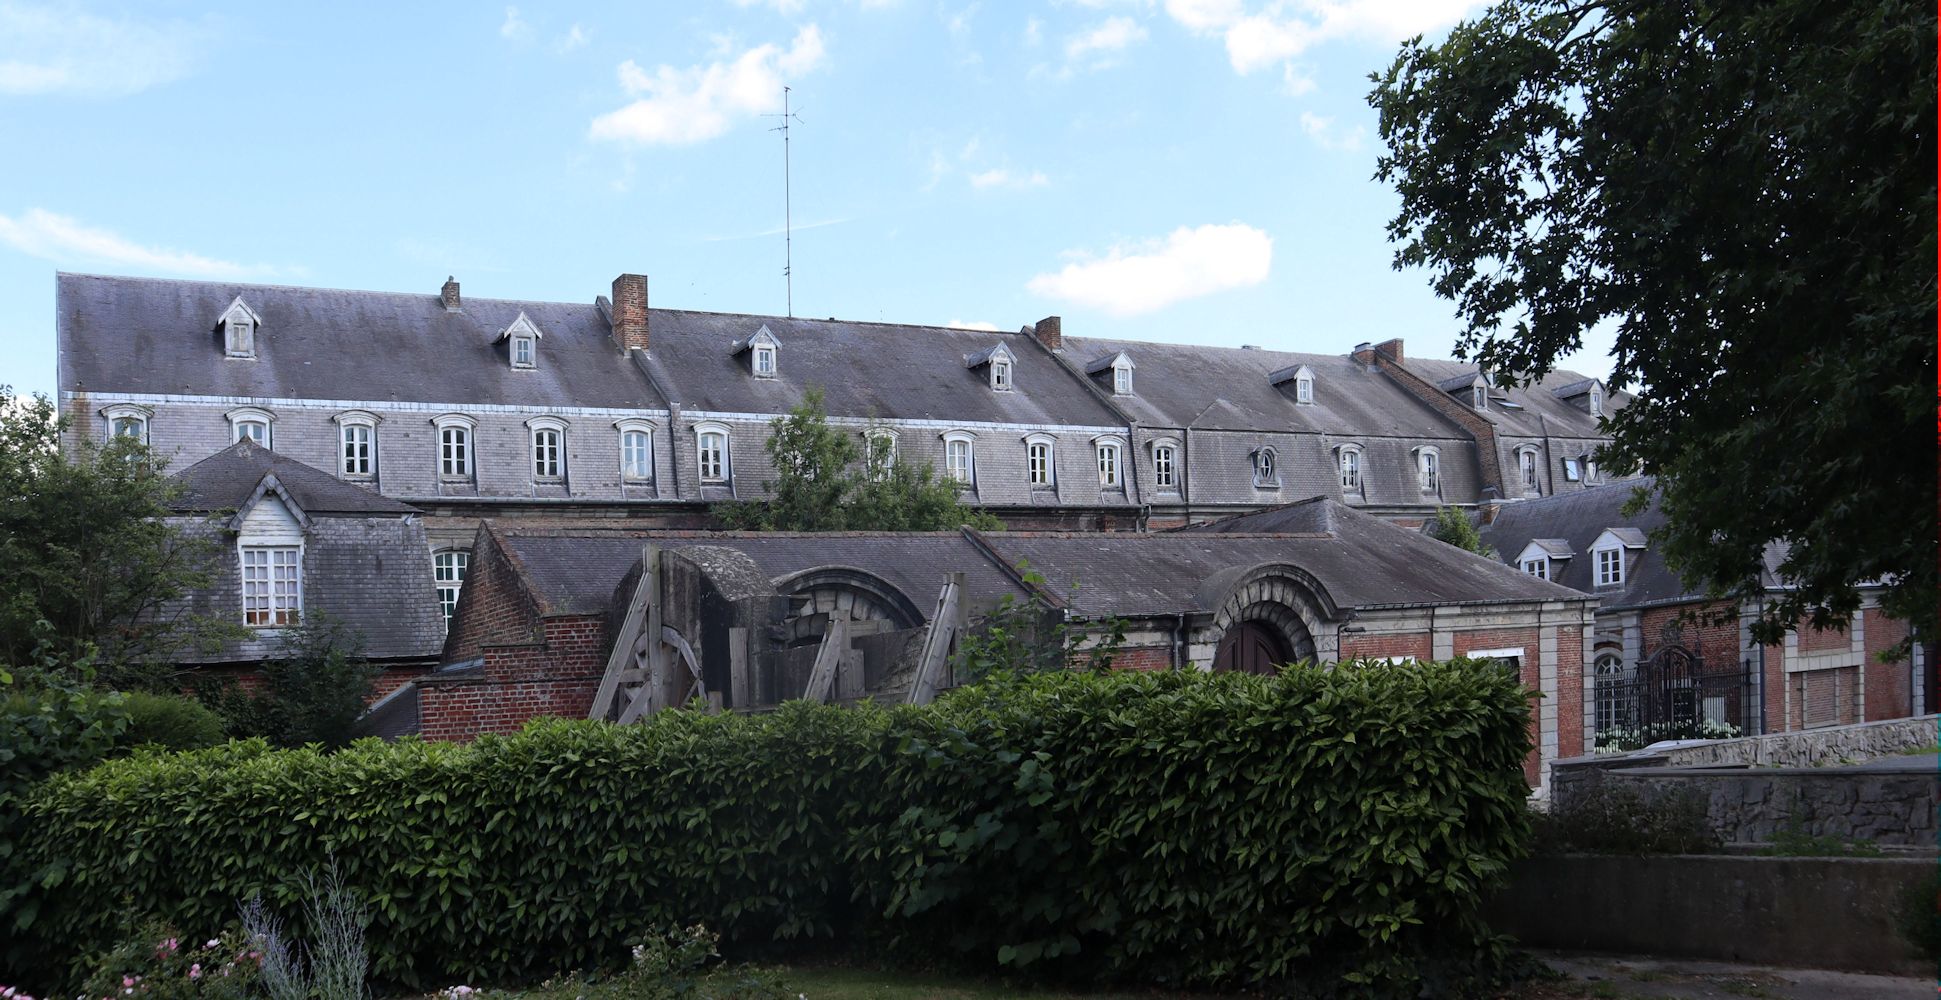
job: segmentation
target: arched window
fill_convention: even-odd
[[[339,472],[346,479],[369,479],[375,475],[376,464],[375,457],[376,440],[375,429],[378,417],[366,411],[349,411],[333,418],[339,426],[340,450]]]
[[[1624,667],[1621,657],[1614,653],[1604,653],[1596,657],[1594,669],[1594,701],[1595,707],[1594,730],[1601,734],[1616,730],[1635,727],[1638,696],[1632,676]]]
[[[1026,437],[1028,482],[1030,486],[1040,488],[1050,487],[1054,484],[1055,468],[1054,460],[1055,452],[1053,436],[1045,434],[1035,434]]]
[[[476,423],[470,418],[460,415],[446,415],[433,420],[437,429],[439,449],[439,476],[445,480],[470,480],[473,468],[473,431]]]
[[[1439,452],[1430,446],[1417,449],[1418,485],[1422,493],[1438,493],[1440,488]]]
[[[539,417],[527,421],[530,433],[531,470],[535,481],[546,482],[557,482],[566,476],[566,453],[564,447],[565,421],[552,417]]]
[[[1342,446],[1339,451],[1338,461],[1339,465],[1339,477],[1342,488],[1345,492],[1359,492],[1361,488],[1361,468],[1362,452],[1358,446]]]
[[[232,442],[249,439],[259,446],[268,449],[272,448],[271,428],[274,417],[269,411],[253,407],[243,407],[229,411],[225,415],[232,425]]]
[[[445,621],[448,625],[454,613],[469,562],[469,551],[462,549],[448,549],[434,553],[434,577],[439,601]]]
[[[725,424],[696,424],[697,460],[699,478],[704,483],[723,483],[728,481],[730,466],[730,435]]]
[[[624,481],[641,482],[652,480],[654,474],[652,440],[652,426],[645,421],[629,419],[615,422],[620,435],[621,474]]]
[[[1520,482],[1525,493],[1532,495],[1538,493],[1540,488],[1539,459],[1537,448],[1525,446],[1517,451],[1517,458]]]
[[[1178,442],[1171,438],[1160,438],[1151,443],[1152,450],[1155,488],[1161,491],[1176,493],[1179,488],[1179,449]]]
[[[1270,446],[1263,446],[1255,451],[1252,456],[1253,472],[1253,485],[1258,488],[1276,488],[1280,486],[1279,474],[1276,451]]]
[[[1095,440],[1097,462],[1100,486],[1104,489],[1119,489],[1123,487],[1123,444],[1119,440],[1107,438]]]
[[[975,475],[974,436],[965,431],[952,431],[944,434],[946,475],[962,484],[972,484]]]
[[[897,437],[895,431],[885,428],[878,428],[864,431],[866,471],[870,477],[880,480],[889,477],[895,465],[897,453]]]

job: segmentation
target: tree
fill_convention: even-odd
[[[771,422],[772,433],[765,445],[778,477],[763,484],[771,499],[717,505],[716,516],[729,527],[753,530],[806,531],[872,530],[883,531],[949,530],[965,524],[991,530],[1003,525],[987,512],[969,510],[959,501],[957,484],[938,478],[933,466],[914,467],[899,458],[891,461],[867,454],[855,437],[829,426],[821,388],[811,386],[790,413]]]
[[[71,458],[60,454],[59,436],[64,424],[46,397],[21,398],[0,385],[0,663],[22,663],[39,654],[67,664],[95,660],[109,681],[129,665],[160,660],[189,641],[221,636],[221,627],[183,612],[181,598],[209,581],[213,544],[192,539],[165,520],[180,487],[140,442],[121,436],[102,446],[87,440]]]
[[[337,749],[349,743],[357,720],[365,710],[378,669],[365,658],[362,636],[331,617],[314,613],[283,633],[281,656],[264,663],[262,688],[245,692],[226,678],[205,680],[198,684],[198,697],[222,716],[227,734],[235,738],[262,737],[279,746],[298,747],[313,743]]]
[[[1612,386],[1640,386],[1638,398],[1608,418],[1603,464],[1655,474],[1667,525],[1656,541],[1671,566],[1718,597],[1765,598],[1757,636],[1771,642],[1791,626],[1842,624],[1859,605],[1861,584],[1887,581],[1883,609],[1933,636],[1941,603],[1936,545],[1931,333],[1936,328],[1936,20],[1933,6],[1898,0],[1649,3],[1637,0],[1505,0],[1434,45],[1408,41],[1370,95],[1387,148],[1376,175],[1397,185],[1402,207],[1389,225],[1397,267],[1424,266],[1465,324],[1456,352],[1507,378],[1541,376],[1596,326],[1615,327]],[[1780,570],[1792,588],[1766,595],[1758,583],[1762,555],[1774,540],[1789,546]]]
[[[1427,526],[1426,533],[1437,540],[1478,555],[1494,558],[1496,552],[1483,542],[1479,530],[1464,513],[1455,507],[1438,507],[1436,519]]]

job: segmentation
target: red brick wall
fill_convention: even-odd
[[[1847,630],[1837,629],[1816,630],[1802,621],[1798,633],[1798,647],[1803,652],[1809,653],[1847,650],[1850,646],[1850,638]]]
[[[1583,630],[1581,626],[1557,626],[1557,661],[1558,757],[1571,757],[1587,752],[1585,728]]]
[[[1695,602],[1644,610],[1640,616],[1642,657],[1650,657],[1665,647],[1668,626],[1680,637],[1681,644],[1700,655],[1708,672],[1731,670],[1739,661],[1739,620],[1736,606],[1729,602]]]
[[[1457,632],[1452,637],[1453,654],[1459,657],[1478,650],[1521,648],[1523,652],[1520,661],[1520,678],[1525,687],[1540,691],[1540,628],[1521,628],[1517,629],[1491,629]],[[1541,781],[1541,735],[1540,700],[1531,700],[1529,730],[1533,750],[1524,760],[1524,773],[1527,783],[1534,787]]]
[[[492,644],[529,642],[539,638],[539,610],[519,582],[519,577],[493,535],[488,531],[480,534],[469,561],[465,580],[447,638],[442,659],[447,665],[478,658],[483,647]]]
[[[1909,665],[1905,659],[1882,663],[1879,654],[1906,639],[1909,630],[1906,623],[1888,617],[1877,608],[1863,611],[1866,684],[1864,715],[1866,721],[1905,717],[1912,714],[1913,704]]]
[[[516,731],[533,718],[544,716],[585,718],[605,669],[605,624],[601,616],[558,616],[542,622],[544,642],[488,645],[482,648],[483,665],[477,672],[454,678],[431,680],[420,691],[421,730],[426,739],[469,740],[482,733]]]
[[[1173,652],[1171,646],[1148,646],[1144,647],[1122,649],[1113,657],[1113,669],[1147,671],[1167,670],[1171,668]],[[1083,664],[1086,655],[1081,653],[1074,656],[1074,663]]]
[[[1425,661],[1432,658],[1432,641],[1430,633],[1425,631],[1418,633],[1379,634],[1341,634],[1340,639],[1340,657],[1345,660],[1365,658],[1390,658],[1409,657]]]

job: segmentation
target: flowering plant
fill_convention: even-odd
[[[86,982],[81,1000],[245,1000],[258,977],[264,955],[259,942],[237,930],[198,942],[160,923],[151,923],[101,958]],[[10,995],[2,1000],[33,1000]]]

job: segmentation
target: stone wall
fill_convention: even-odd
[[[1828,764],[1857,763],[1924,747],[1934,748],[1941,730],[1941,716],[1931,714],[1919,717],[1709,742],[1656,752],[1656,756],[1673,766],[1697,766],[1741,764],[1782,767],[1816,767]]]

